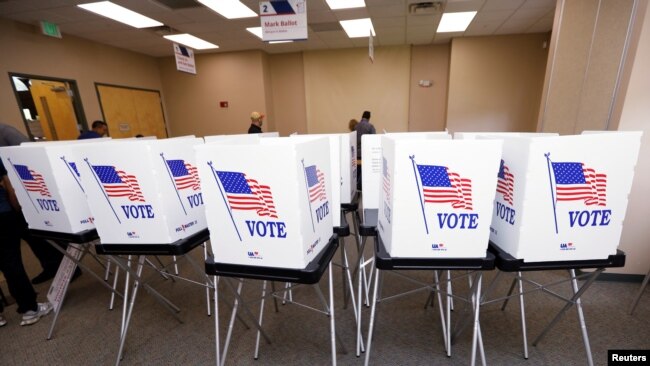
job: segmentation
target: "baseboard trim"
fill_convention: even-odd
[[[605,272],[600,274],[596,280],[599,281],[622,282],[634,282],[641,283],[645,277],[644,275],[636,274],[609,273]],[[579,274],[589,273],[589,271],[583,271],[578,269],[577,272]]]

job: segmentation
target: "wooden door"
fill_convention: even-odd
[[[75,114],[72,98],[66,83],[57,81],[32,79],[31,84],[30,91],[35,104],[45,138],[50,141],[57,140],[74,140],[79,136],[78,123]]]
[[[104,85],[96,85],[105,121],[108,125],[109,131],[109,135],[113,138],[120,138],[133,137],[139,134],[146,136],[155,136],[160,139],[168,137],[162,106],[160,95],[158,91],[146,90]]]

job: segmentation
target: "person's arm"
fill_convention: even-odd
[[[12,186],[7,175],[3,175],[2,178],[2,185],[3,185],[8,197],[9,202],[13,208],[17,211],[21,210],[20,204],[19,204],[16,196],[15,191]]]

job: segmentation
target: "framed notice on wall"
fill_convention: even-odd
[[[196,74],[196,69],[193,51],[189,48],[174,43],[173,45],[177,69],[179,71]]]
[[[260,1],[260,13],[263,41],[305,40],[308,38],[307,23],[307,12],[306,7],[308,3],[304,0],[279,0],[275,1]]]

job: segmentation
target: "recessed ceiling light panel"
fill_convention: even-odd
[[[436,33],[455,32],[464,32],[467,28],[477,13],[476,11],[467,12],[445,13],[443,14]]]
[[[326,0],[330,8],[330,9],[334,10],[343,9],[354,8],[365,7],[365,1],[363,0]]]
[[[363,18],[361,19],[347,20],[339,22],[347,34],[349,38],[369,37],[371,31],[373,36],[377,35],[376,34],[370,18]]]
[[[194,49],[199,50],[209,49],[213,49],[220,48],[216,45],[189,34],[185,33],[187,34],[183,34],[169,35],[163,36],[164,38],[174,42],[179,43]]]
[[[109,1],[102,1],[100,2],[82,4],[78,4],[77,6],[83,9],[119,22],[138,28],[146,28],[159,26],[163,26],[164,24],[155,20],[111,2]]]
[[[259,15],[249,8],[244,4],[237,0],[198,0],[199,2],[228,19],[236,19],[240,18],[255,17]]]

